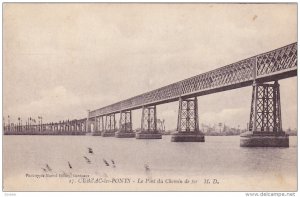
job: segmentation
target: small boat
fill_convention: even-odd
[[[72,167],[69,161],[68,162],[69,168],[72,169]]]
[[[107,167],[108,165],[109,167],[109,164],[104,158],[103,161]]]
[[[83,156],[88,164],[92,163],[91,162],[91,160],[85,156]]]
[[[88,152],[91,154],[93,154],[93,152],[92,148],[88,147]]]

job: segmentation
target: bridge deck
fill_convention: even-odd
[[[239,88],[252,85],[254,80],[266,82],[296,76],[297,74],[297,43],[292,43],[292,44],[255,56],[236,62],[202,74],[159,88],[113,104],[90,112],[89,117],[91,118],[127,110],[131,110],[141,108],[142,106],[162,104],[178,100],[181,97],[189,97],[206,95],[227,90]]]

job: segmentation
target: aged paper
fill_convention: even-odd
[[[297,190],[297,23],[297,4],[214,4],[196,3],[190,4],[166,3],[3,3],[3,135],[3,191],[280,191],[291,192]],[[194,80],[189,88],[174,85],[170,91],[155,92],[154,96],[128,102],[114,112],[105,114],[101,108],[227,65],[231,65],[230,70],[221,70],[216,74]],[[250,130],[264,136],[258,140],[274,136],[275,141],[280,138],[288,139],[288,147],[240,147],[240,135]],[[266,95],[264,104],[259,107],[260,97],[251,95],[256,86],[252,86],[252,65],[256,65],[257,84],[272,83],[272,100]],[[160,139],[136,139],[135,135],[144,136],[143,130]],[[113,137],[118,131],[130,132],[126,138]],[[171,142],[179,139],[200,140],[205,138],[205,142]],[[105,131],[112,131],[113,136],[103,137]],[[201,132],[201,138],[194,136],[196,132]],[[181,132],[191,132],[191,137]],[[259,127],[262,122],[268,125]],[[276,51],[260,55],[276,49]]]

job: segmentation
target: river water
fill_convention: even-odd
[[[297,190],[297,137],[290,136],[290,148],[243,148],[239,146],[239,136],[206,136],[206,143],[175,143],[170,141],[170,136],[163,136],[163,140],[149,140],[123,139],[111,137],[104,138],[99,136],[3,136],[3,162],[4,190],[25,191],[46,191],[53,190],[58,191],[85,190],[89,191],[98,190],[174,190],[219,191],[259,191],[263,190],[292,191]],[[88,175],[95,178],[100,177],[109,179],[113,177],[130,179],[131,184],[106,184],[78,183],[78,179],[75,179],[76,184],[71,184],[69,178],[38,178],[26,177],[26,174],[65,174],[71,174]],[[193,184],[184,184],[177,182],[184,179],[195,180]],[[156,183],[137,183],[139,180],[153,179]],[[47,163],[52,171],[44,172]],[[87,151],[89,147],[93,149],[93,155]],[[162,180],[164,184],[157,184],[158,179]],[[84,156],[90,160],[89,164]],[[213,179],[217,180],[213,185]],[[72,167],[68,166],[68,161]],[[210,183],[204,181],[208,179]]]

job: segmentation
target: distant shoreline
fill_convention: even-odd
[[[69,135],[70,136],[100,136],[98,135],[94,135],[90,133],[58,133],[60,134],[56,133],[41,134],[39,133],[6,133],[2,135],[32,135],[49,136],[65,136]],[[213,133],[208,134],[204,133],[205,136],[238,136],[241,134],[211,134]],[[291,133],[292,134],[286,133],[290,136],[297,136],[297,134]],[[162,134],[165,135],[172,135],[172,133],[170,134]]]

